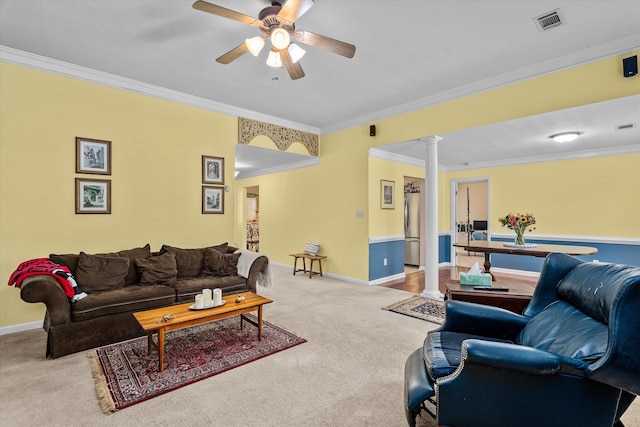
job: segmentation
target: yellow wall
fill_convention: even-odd
[[[513,211],[529,211],[535,214],[537,221],[535,234],[548,235],[589,236],[629,238],[640,239],[640,222],[637,217],[640,209],[640,153],[599,157],[483,169],[448,174],[448,179],[460,179],[481,176],[490,176],[490,188],[489,225],[493,233],[508,232],[497,222],[497,218]]]
[[[404,235],[404,196],[403,192],[404,188],[404,176],[410,176],[424,178],[425,174],[424,168],[399,163],[371,157],[369,160],[369,213],[370,211],[369,229],[370,237],[377,237],[397,235]],[[395,181],[395,209],[381,209],[380,201],[381,195],[380,181],[382,180]]]
[[[321,246],[319,253],[328,255],[328,259],[323,264],[323,270],[339,275],[368,281],[368,235],[367,148],[356,145],[344,145],[342,139],[335,139],[331,135],[321,138],[320,164],[316,166],[239,180],[237,186],[241,188],[260,185],[260,251],[268,255],[274,263],[293,264],[289,254],[302,251],[307,240],[319,242]],[[354,128],[341,134],[348,139],[358,138],[359,128]],[[364,218],[355,218],[358,210],[364,211]]]
[[[4,63],[0,66],[0,276],[7,278],[20,261],[57,252],[96,252],[117,250],[150,243],[155,251],[163,242],[190,248],[224,241],[243,242],[244,224],[239,213],[244,186],[260,186],[261,249],[272,261],[291,265],[290,253],[300,251],[308,239],[321,242],[321,252],[329,256],[323,267],[332,274],[368,281],[368,238],[375,235],[397,234],[395,226],[388,228],[379,209],[379,172],[369,170],[368,148],[640,93],[638,80],[622,78],[619,58],[612,58],[378,121],[376,137],[369,137],[368,124],[320,136],[320,165],[233,182],[234,146],[237,139],[237,118]],[[593,212],[594,217],[581,216],[572,224],[570,213],[540,225],[543,233],[607,236],[639,236],[638,232],[628,232],[617,218],[611,219],[623,193],[634,189],[629,182],[636,179],[637,155],[630,155],[455,173],[439,173],[439,231],[449,231],[449,180],[458,176],[491,176],[492,217],[536,200],[536,205],[522,208],[536,211],[541,220],[571,207],[566,205],[566,194],[581,194],[580,209]],[[113,141],[113,215],[74,215],[75,141],[76,136]],[[201,159],[202,155],[226,157],[225,180],[233,190],[226,194],[225,215],[201,215]],[[22,302],[16,289],[0,286],[0,326],[13,325],[42,319],[43,308]],[[532,198],[523,195],[517,207],[507,185],[522,177],[525,170],[537,177],[531,185]],[[621,206],[628,212],[637,212],[637,200],[631,198]],[[364,218],[356,218],[356,211],[364,211]],[[577,178],[565,178],[570,170]]]
[[[199,247],[233,240],[235,209],[232,193],[228,193],[224,215],[201,215],[201,155],[225,157],[225,182],[233,181],[234,144],[237,139],[237,118],[227,116],[5,63],[0,63],[0,198],[0,276],[6,281],[16,266],[24,260],[47,256],[51,253],[106,252],[151,244],[152,250],[158,250],[163,243],[186,247]],[[80,175],[75,173],[75,136],[112,141],[112,176],[112,209],[112,215],[75,215],[75,177],[106,178],[98,175]],[[0,286],[0,326],[23,323],[43,319],[44,305],[23,303],[16,288]]]

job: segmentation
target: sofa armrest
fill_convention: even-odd
[[[445,320],[439,331],[450,331],[503,339],[514,341],[517,335],[528,322],[530,318],[512,312],[502,308],[467,302],[450,300],[445,302]]]
[[[20,289],[20,295],[23,300],[30,303],[36,303],[41,302],[45,304],[47,309],[49,321],[51,325],[64,324],[71,321],[70,304],[69,300],[55,278],[48,275],[37,275],[26,278],[22,283]]]
[[[267,269],[269,261],[266,256],[261,256],[256,258],[250,268],[247,280],[247,290],[251,292],[256,292],[256,286],[261,274],[269,274]]]

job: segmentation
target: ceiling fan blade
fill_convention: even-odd
[[[260,20],[223,7],[212,4],[201,0],[197,0],[193,5],[194,9],[209,13],[223,17],[241,22],[248,25],[260,27],[265,24]]]
[[[301,78],[305,76],[305,74],[299,62],[293,63],[292,59],[288,50],[289,49],[283,49],[279,51],[281,59],[283,64],[287,70],[292,80],[296,80]]]
[[[314,0],[287,0],[286,2],[278,14],[277,17],[283,25],[291,25],[297,20],[305,13],[314,5]]]
[[[351,58],[354,56],[356,48],[354,45],[310,32],[302,30],[296,30],[294,33],[294,37],[299,41],[308,45],[315,46],[346,57]]]
[[[222,64],[228,64],[241,56],[249,51],[247,46],[245,42],[242,43],[216,59],[216,61]]]

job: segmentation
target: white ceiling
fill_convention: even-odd
[[[640,48],[640,1],[606,0],[602,1],[486,0],[316,0],[315,6],[297,21],[295,27],[348,42],[358,47],[352,60],[309,46],[301,62],[307,77],[292,82],[284,69],[273,69],[264,64],[266,49],[258,59],[248,54],[225,66],[214,59],[260,31],[254,27],[192,9],[193,0],[0,0],[0,45],[98,71],[191,97],[243,116],[321,134],[361,124],[549,72],[632,51]],[[587,107],[588,116],[566,118],[548,114],[529,123],[545,144],[537,145],[534,156],[564,155],[567,150],[600,150],[620,146],[622,151],[640,143],[636,126],[631,139],[612,127],[629,121],[620,110],[604,124],[603,114]],[[457,168],[465,162],[480,164],[530,156],[531,134],[518,127],[506,128],[496,125],[480,129],[461,131],[445,137],[439,151],[442,167]],[[255,17],[269,2],[264,0],[209,0],[215,4]],[[543,138],[570,125],[586,132],[574,145],[560,148]],[[566,23],[547,32],[539,31],[532,18],[559,8]],[[633,122],[638,122],[640,107],[637,99],[630,103]],[[631,81],[640,88],[640,76]],[[591,134],[604,137],[588,139]]]

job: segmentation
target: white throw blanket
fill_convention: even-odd
[[[238,274],[244,278],[248,278],[251,267],[254,261],[260,257],[265,255],[253,252],[243,249],[239,249],[234,253],[239,253],[240,255],[237,266]],[[268,263],[266,269],[263,271],[259,272],[257,279],[256,284],[267,288],[272,286],[270,267]]]

